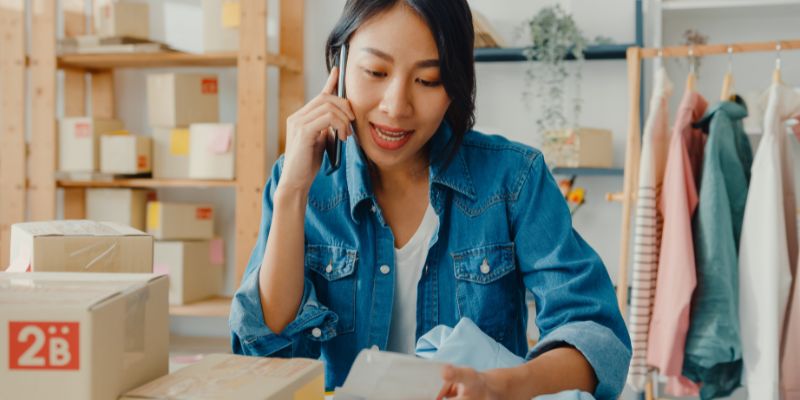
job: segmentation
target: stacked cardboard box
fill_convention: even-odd
[[[168,373],[169,320],[167,302],[168,279],[150,274],[121,274],[32,272],[0,274],[0,345],[0,396],[4,399],[39,399],[100,400],[115,399],[122,394]]]
[[[142,39],[147,39],[149,36],[149,8],[147,3],[137,2],[126,0],[96,0],[94,3],[94,9],[93,18],[95,30],[100,37],[126,37]]]
[[[153,235],[158,240],[155,245],[154,272],[170,275],[170,304],[180,305],[209,298],[219,294],[222,287],[224,275],[224,244],[220,238],[214,238],[214,207],[209,204],[196,204],[153,201],[149,203],[147,209],[147,232]]]

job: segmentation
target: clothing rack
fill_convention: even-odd
[[[647,58],[670,57],[695,57],[713,55],[729,55],[734,53],[777,52],[792,50],[800,50],[800,39],[794,40],[706,45],[653,48],[629,47],[626,53],[628,75],[629,109],[628,132],[626,143],[623,189],[622,193],[608,194],[608,201],[621,201],[623,205],[620,256],[617,284],[617,296],[618,304],[624,316],[627,315],[629,259],[631,232],[631,212],[633,208],[637,191],[641,145],[640,97],[642,61]],[[645,391],[646,400],[654,399],[653,381],[648,380]]]

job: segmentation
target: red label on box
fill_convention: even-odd
[[[196,219],[204,220],[208,220],[212,218],[213,214],[213,209],[208,207],[201,207],[196,209]]]
[[[9,321],[9,344],[8,349],[10,370],[79,370],[80,345],[79,322],[45,322]]]
[[[148,166],[148,157],[145,155],[139,155],[137,159],[137,167],[140,169],[146,169]]]
[[[217,94],[218,90],[217,78],[202,78],[202,85],[201,90],[202,94]]]
[[[74,125],[74,136],[77,138],[83,138],[91,136],[91,124],[86,122],[79,122]]]

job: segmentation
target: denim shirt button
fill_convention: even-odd
[[[380,268],[380,272],[385,275],[389,273],[390,271],[390,267],[387,265],[382,265]]]
[[[321,329],[317,327],[316,327],[314,328],[313,328],[311,333],[313,337],[317,338],[321,337],[322,333]]]
[[[483,262],[480,267],[480,271],[484,274],[488,274],[491,270],[491,268],[488,263],[486,259],[484,259]]]
[[[329,263],[326,267],[325,269],[326,273],[330,273],[329,274],[333,271],[333,267],[332,264]]]

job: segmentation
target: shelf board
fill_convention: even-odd
[[[170,306],[169,312],[171,316],[213,317],[228,317],[232,298],[218,296],[210,299],[196,302],[190,304],[177,306],[173,305]]]
[[[624,168],[578,168],[556,167],[551,169],[552,175],[567,175],[590,176],[624,176]]]
[[[800,1],[796,0],[708,0],[663,0],[661,3],[662,10],[688,10],[711,9],[721,9],[747,7],[780,6],[787,5],[800,5]]]
[[[513,62],[528,61],[524,53],[525,48],[519,47],[514,48],[479,48],[474,51],[475,62]],[[635,46],[635,44],[611,44],[607,45],[594,45],[588,46],[584,53],[585,60],[621,60],[626,58],[626,52],[628,47]],[[574,56],[570,53],[564,56],[566,60],[574,60]]]
[[[205,180],[183,179],[162,179],[140,178],[133,178],[129,179],[117,179],[106,181],[99,180],[95,181],[61,180],[57,180],[57,186],[61,188],[160,188],[179,187],[194,188],[217,187],[232,187],[236,185],[236,180]]]
[[[69,54],[58,56],[57,63],[59,68],[73,68],[94,70],[116,68],[148,68],[171,67],[236,67],[238,60],[238,52],[233,52],[202,54],[197,54],[178,52],[159,52],[155,53],[92,54]],[[280,67],[293,72],[300,72],[300,66],[294,59],[281,55],[271,53],[267,55],[267,64]]]

